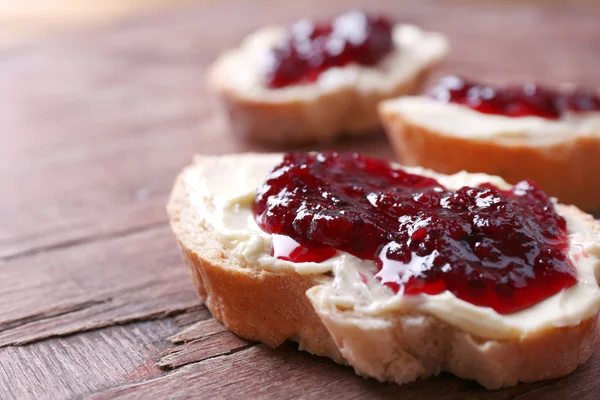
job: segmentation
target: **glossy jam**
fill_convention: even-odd
[[[371,66],[375,65],[394,48],[392,33],[393,25],[382,17],[371,16],[359,11],[352,11],[338,17],[334,21],[317,23],[307,20],[298,21],[288,29],[285,39],[270,52],[269,62],[267,70],[267,78],[268,86],[272,88],[279,88],[294,84],[314,82],[322,72],[329,68],[343,66],[353,62],[363,65]]]
[[[328,259],[332,257],[336,254],[336,250],[332,247],[315,245],[307,246],[302,245],[289,236],[284,235],[272,234],[272,250],[271,255],[276,258],[297,263],[308,262],[320,262]]]
[[[464,300],[476,305],[491,307],[500,313],[511,313],[528,307],[576,283],[576,272],[567,256],[568,240],[565,220],[555,212],[553,205],[544,192],[531,182],[522,181],[506,192],[488,184],[451,191],[433,179],[394,169],[387,162],[352,153],[287,153],[259,190],[253,206],[254,218],[263,231],[278,235],[274,241],[274,254],[290,261],[322,261],[334,255],[337,249],[362,258],[376,261],[379,266],[376,278],[393,289],[408,294],[437,294],[447,290]]]
[[[520,86],[496,87],[471,81],[455,76],[449,76],[440,80],[437,86],[433,88],[430,94],[434,98],[441,101],[461,104],[483,113],[503,115],[512,117],[535,116],[551,119],[559,119],[566,111],[575,112],[600,111],[600,98],[598,94],[588,90],[578,89],[560,91],[533,84],[527,84]]]

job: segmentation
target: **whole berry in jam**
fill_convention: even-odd
[[[371,66],[375,65],[394,48],[392,33],[393,25],[383,17],[369,15],[359,11],[352,11],[338,17],[330,22],[315,22],[308,20],[302,20],[290,26],[283,41],[270,51],[267,72],[267,82],[269,87],[276,88],[315,81],[322,72],[332,67],[340,67],[354,62],[363,65]]]
[[[433,295],[448,290],[459,298],[476,305],[490,307],[500,313],[511,313],[528,307],[576,283],[576,273],[567,254],[569,244],[565,219],[556,213],[553,204],[543,191],[532,182],[522,181],[509,190],[502,190],[490,184],[449,190],[432,178],[408,173],[391,167],[389,163],[357,154],[331,152],[327,153],[288,153],[259,189],[253,205],[253,212],[256,222],[264,231],[284,238],[293,245],[283,258],[292,261],[322,261],[332,256],[336,250],[347,252],[361,258],[377,261],[379,267],[376,278],[396,291],[408,295],[424,293]]]
[[[461,104],[483,113],[503,115],[512,117],[535,116],[551,119],[558,119],[566,112],[600,111],[600,96],[592,91],[581,89],[564,90],[560,91],[529,83],[520,86],[498,87],[479,83],[455,76],[446,76],[430,92],[430,96],[440,101]]]

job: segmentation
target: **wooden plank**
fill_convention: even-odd
[[[220,332],[231,334],[224,331],[203,306],[196,306],[177,316],[158,320],[133,323],[77,334],[62,338],[55,338],[27,345],[5,347],[0,349],[0,398],[5,399],[72,398],[120,385],[126,382],[135,382],[166,374],[156,363],[160,355],[176,349],[167,341],[168,337],[201,321],[206,320],[204,334],[208,340],[211,334]],[[231,349],[222,345],[219,349],[213,348],[212,356],[229,353]],[[203,360],[197,353],[196,360]],[[194,328],[195,333],[200,334],[200,330]]]
[[[76,251],[65,249],[11,261],[0,267],[0,280],[2,287],[0,294],[0,346],[25,343],[52,336],[63,335],[129,321],[152,318],[176,313],[199,304],[186,270],[181,265],[179,254],[168,227],[161,227],[156,229],[79,246]]]
[[[190,325],[183,330],[174,335],[169,337],[169,341],[174,344],[183,344],[215,335],[220,333],[227,332],[227,329],[221,323],[214,319],[205,319],[207,320],[202,320]]]
[[[48,398],[61,399],[72,398],[127,382],[134,382],[144,378],[165,374],[154,364],[156,355],[165,349],[169,344],[163,339],[177,329],[171,319],[157,321],[145,322],[124,326],[118,326],[65,338],[57,338],[25,346],[11,346],[0,349],[0,397],[4,399],[36,399]]]
[[[180,367],[184,365],[224,354],[224,349],[227,349],[227,353],[233,353],[249,347],[254,343],[243,340],[227,330],[222,324],[214,319],[208,319],[196,323],[190,326],[168,339],[173,343],[180,345],[166,351],[157,364],[159,367],[171,369]]]

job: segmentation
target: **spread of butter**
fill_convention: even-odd
[[[591,112],[579,113],[569,112],[558,120],[534,116],[518,117],[518,118],[499,115],[481,113],[464,105],[441,102],[424,96],[407,96],[382,102],[382,108],[391,113],[399,113],[408,121],[419,126],[423,126],[432,131],[447,135],[469,138],[525,138],[530,137],[538,143],[543,142],[551,143],[560,140],[564,140],[566,134],[576,136],[600,136],[600,112]]]
[[[570,244],[569,255],[577,270],[578,284],[562,291],[531,307],[515,313],[502,315],[490,308],[477,306],[459,299],[447,291],[437,295],[415,295],[405,296],[397,294],[374,278],[377,267],[373,261],[360,259],[347,253],[338,252],[336,256],[320,263],[294,263],[277,259],[270,255],[272,237],[257,226],[252,216],[251,207],[257,188],[263,184],[269,172],[282,159],[280,154],[264,155],[243,154],[217,157],[199,157],[194,167],[186,170],[183,177],[192,207],[198,210],[198,218],[211,227],[231,257],[239,257],[254,267],[272,271],[295,271],[301,274],[315,274],[332,272],[334,277],[323,290],[321,300],[343,309],[353,309],[366,315],[381,316],[391,313],[417,311],[427,313],[482,338],[499,340],[518,338],[554,327],[574,326],[596,314],[600,304],[600,290],[597,281],[600,276],[600,237],[585,224],[567,212],[565,206],[557,205],[557,211],[566,218]],[[474,186],[488,181],[502,189],[510,186],[500,178],[481,174],[460,173],[447,176],[419,168],[405,168],[409,172],[433,177],[446,187],[455,190],[463,186]],[[366,283],[361,280],[359,272],[366,277]]]
[[[444,57],[448,50],[448,42],[441,34],[423,31],[414,25],[396,24],[393,31],[393,38],[396,49],[389,54],[376,66],[363,66],[353,63],[340,67],[332,67],[321,73],[314,83],[295,85],[270,90],[265,84],[265,70],[267,66],[270,49],[281,41],[285,33],[285,28],[280,26],[271,26],[263,28],[247,37],[240,48],[224,53],[217,61],[213,70],[223,76],[220,80],[241,96],[259,99],[264,102],[288,101],[300,98],[309,99],[331,92],[336,92],[344,88],[361,91],[375,91],[387,92],[399,82],[408,82],[414,79],[420,71]]]

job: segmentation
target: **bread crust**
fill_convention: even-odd
[[[400,96],[418,93],[432,70],[439,63],[435,63],[421,70],[413,79],[406,81],[399,81],[384,91],[374,90],[367,92],[348,87],[342,87],[338,90],[320,94],[310,99],[297,98],[293,100],[275,102],[246,97],[224,84],[220,73],[209,74],[209,83],[218,93],[223,101],[225,112],[231,124],[233,133],[240,137],[274,145],[286,145],[315,142],[330,142],[343,134],[350,136],[374,134],[381,125],[377,111],[377,105],[383,100]]]
[[[306,290],[332,278],[317,274],[307,275],[285,272],[274,272],[254,269],[239,258],[232,257],[209,229],[203,225],[191,226],[190,221],[194,221],[193,215],[195,211],[189,200],[189,193],[181,174],[175,183],[167,209],[170,219],[170,223],[180,249],[183,261],[188,268],[197,293],[212,315],[228,329],[245,339],[262,342],[272,347],[277,347],[288,339],[298,342],[300,349],[318,355],[328,357],[339,363],[346,363],[305,294]]]
[[[537,183],[549,194],[558,198],[561,203],[573,204],[584,210],[593,211],[600,210],[600,138],[585,136],[566,136],[564,140],[550,144],[537,145],[522,139],[482,139],[462,138],[433,131],[410,121],[402,115],[380,106],[380,114],[387,134],[401,162],[406,165],[417,165],[432,169],[441,173],[450,174],[465,170],[469,172],[481,172],[502,177],[512,184],[524,179],[531,179]]]
[[[229,330],[246,339],[260,341],[275,347],[288,339],[298,342],[302,350],[330,358],[337,362],[353,366],[358,374],[384,381],[393,381],[399,384],[447,371],[463,378],[473,379],[489,389],[562,376],[571,372],[588,358],[600,342],[600,329],[597,315],[573,327],[555,328],[516,340],[487,340],[471,335],[428,314],[406,314],[400,313],[379,317],[360,315],[352,310],[341,310],[322,301],[320,297],[322,288],[333,280],[327,275],[301,275],[294,272],[273,272],[257,269],[232,255],[219,241],[210,228],[197,219],[198,211],[190,200],[190,192],[183,177],[185,172],[176,180],[167,209],[171,225],[199,296],[215,318],[223,323]],[[597,233],[600,228],[591,216],[571,206],[570,211],[590,224]]]

